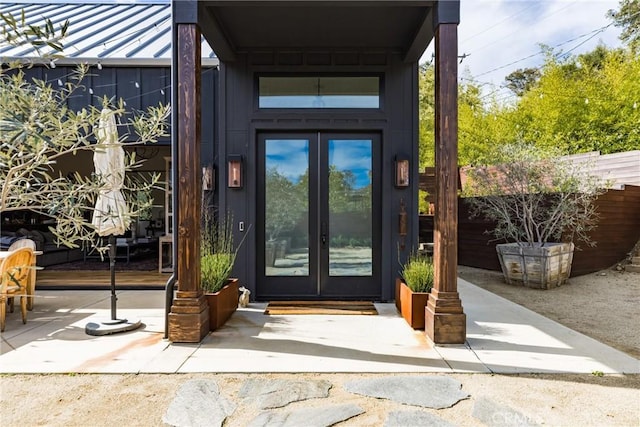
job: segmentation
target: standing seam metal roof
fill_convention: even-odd
[[[50,19],[57,28],[68,20],[69,26],[67,36],[63,41],[65,58],[56,61],[60,63],[99,62],[106,64],[139,65],[169,65],[171,58],[171,3],[167,0],[142,1],[138,0],[131,3],[121,3],[113,1],[89,1],[75,2],[68,0],[64,2],[40,2],[36,1],[22,2],[0,3],[2,13],[10,13],[19,20],[23,9],[27,24],[42,25],[45,18]],[[0,58],[35,58],[40,56],[34,47],[0,46]],[[202,56],[204,65],[216,65],[218,61],[213,51],[204,38],[202,38]],[[52,49],[42,49],[42,53],[54,53]]]

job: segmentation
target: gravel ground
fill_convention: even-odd
[[[344,382],[355,379],[375,376],[370,374],[294,374],[240,375],[218,374],[150,375],[13,375],[0,377],[2,396],[0,404],[1,423],[4,427],[17,426],[163,426],[162,418],[180,386],[192,378],[214,379],[218,383],[222,395],[236,402],[238,407],[225,423],[225,427],[246,426],[261,412],[252,403],[237,396],[243,381],[249,378],[325,379],[333,384],[328,397],[293,403],[277,411],[284,411],[341,404],[358,404],[365,412],[338,425],[343,426],[382,426],[391,410],[416,410],[430,413],[454,425],[467,426],[486,425],[473,415],[475,406],[489,402],[501,408],[490,414],[491,425],[610,426],[638,426],[640,422],[640,376],[550,375],[522,375],[452,374],[448,376],[462,382],[462,390],[470,394],[470,398],[462,401],[450,408],[437,410],[414,407],[385,400],[361,396],[347,392],[343,387]]]

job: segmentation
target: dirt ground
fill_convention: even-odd
[[[446,375],[462,383],[462,390],[471,396],[448,409],[423,409],[386,400],[360,396],[346,391],[342,384],[352,379],[375,376],[371,374],[261,374],[259,378],[324,379],[332,383],[328,398],[296,402],[276,411],[289,411],[305,408],[328,408],[332,405],[356,404],[366,412],[337,425],[348,427],[362,427],[383,426],[389,412],[414,410],[430,413],[456,426],[480,426],[487,425],[474,416],[474,408],[486,401],[496,404],[499,408],[491,413],[489,425],[501,426],[522,425],[575,426],[622,426],[637,427],[640,423],[640,375],[611,375],[600,377],[589,375],[520,375],[452,374]],[[238,392],[244,380],[259,375],[200,374],[153,375],[18,375],[1,377],[0,424],[4,427],[45,426],[163,426],[162,418],[180,386],[192,378],[215,380],[225,398],[235,401],[238,405],[236,411],[225,421],[224,427],[245,427],[261,412],[251,402],[238,398]]]
[[[639,313],[640,303],[640,273],[620,272],[612,269],[581,276],[570,278],[567,283],[559,287],[547,290],[534,289],[506,284],[502,273],[463,266],[458,267],[458,276],[464,279],[568,327],[629,354],[636,358],[640,358],[640,317]]]
[[[385,400],[365,397],[349,393],[342,386],[351,379],[374,376],[369,374],[262,374],[92,375],[0,375],[0,426],[162,426],[162,418],[181,385],[193,378],[211,378],[218,383],[222,395],[236,402],[238,407],[225,423],[225,427],[248,426],[260,410],[237,396],[243,381],[249,378],[325,379],[333,384],[328,398],[293,403],[277,411],[351,403],[359,405],[365,413],[339,424],[343,426],[383,426],[390,411],[405,410],[427,411],[458,427],[487,425],[474,416],[474,407],[488,401],[506,410],[492,413],[489,425],[610,426],[640,426],[640,375],[584,375],[562,374],[526,375],[453,374],[446,375],[461,382],[462,388],[471,396],[448,409],[437,410],[416,408]],[[640,357],[640,335],[638,325],[638,304],[640,300],[640,274],[606,271],[570,279],[569,284],[547,291],[508,286],[499,273],[460,266],[459,274],[462,278],[636,357]]]

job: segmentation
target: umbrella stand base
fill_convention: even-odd
[[[106,319],[98,323],[92,321],[85,326],[85,333],[89,335],[98,336],[107,335],[129,331],[137,329],[142,325],[140,320],[133,321],[129,321],[126,319]]]

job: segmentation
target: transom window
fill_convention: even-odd
[[[272,77],[260,76],[259,81],[259,108],[267,109],[380,109],[380,77],[374,76],[354,76],[330,77],[296,76],[288,77],[280,76]]]

